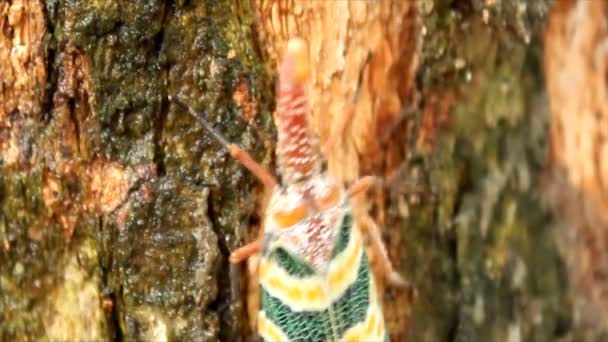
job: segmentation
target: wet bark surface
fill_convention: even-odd
[[[213,140],[194,119],[168,101],[168,95],[177,95],[202,113],[220,131],[268,167],[273,166],[274,132],[272,117],[277,62],[287,39],[297,35],[309,41],[312,69],[310,96],[314,127],[323,143],[329,136],[331,124],[354,107],[353,115],[337,147],[327,157],[327,170],[346,184],[371,173],[385,180],[385,185],[371,191],[362,210],[369,210],[380,225],[393,263],[412,285],[413,292],[382,284],[387,324],[393,341],[503,341],[599,338],[606,327],[578,319],[572,308],[584,311],[585,295],[604,285],[588,252],[604,249],[580,242],[572,258],[560,244],[572,229],[563,209],[572,202],[556,200],[554,174],[587,175],[566,154],[563,142],[581,136],[574,113],[585,107],[589,117],[602,112],[603,101],[569,102],[563,74],[584,75],[582,84],[603,85],[604,73],[581,73],[576,66],[587,65],[586,54],[602,41],[601,9],[574,10],[586,1],[562,1],[552,13],[553,1],[420,0],[415,2],[191,1],[62,1],[10,0],[0,4],[0,193],[0,340],[234,340],[251,335],[251,318],[255,310],[255,272],[249,275],[246,267],[228,269],[229,252],[258,235],[264,195],[256,180]],[[557,192],[569,191],[597,206],[603,204],[601,177],[576,177]],[[603,236],[602,228],[586,218],[577,227],[594,241]],[[575,65],[564,52],[584,46]],[[567,20],[586,22],[569,31],[562,27]],[[599,123],[593,141],[603,141]],[[550,17],[543,58],[543,34]],[[604,177],[601,157],[595,171]]]
[[[231,139],[251,151],[258,160],[268,163],[271,148],[265,147],[259,132],[269,132],[272,86],[253,44],[250,9],[227,2],[178,3],[157,1],[130,1],[62,2],[14,1],[2,4],[3,53],[9,53],[12,63],[2,68],[12,82],[3,83],[2,144],[0,288],[1,336],[5,339],[34,339],[45,336],[51,340],[166,339],[213,340],[239,333],[243,317],[237,306],[231,305],[228,272],[218,272],[227,265],[227,252],[243,242],[243,232],[254,209],[252,192],[256,182],[213,141],[205,137],[195,120],[168,103],[167,95],[178,95],[204,113]],[[47,69],[41,80],[31,77],[31,69],[39,68],[39,58]]]

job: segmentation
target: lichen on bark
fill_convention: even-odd
[[[114,340],[235,340],[250,333],[239,290],[231,287],[226,256],[252,236],[257,224],[256,180],[187,114],[166,100],[175,94],[201,112],[222,133],[251,152],[264,165],[272,165],[274,68],[286,40],[296,34],[309,41],[313,64],[310,97],[314,127],[323,142],[330,133],[330,123],[345,114],[359,85],[360,91],[351,123],[327,161],[330,172],[347,184],[362,175],[374,174],[386,179],[389,185],[374,192],[367,203],[380,223],[393,262],[414,287],[416,296],[395,288],[383,292],[387,325],[393,340],[550,340],[586,337],[571,309],[569,284],[584,272],[572,272],[578,263],[564,264],[554,242],[551,227],[561,217],[546,209],[540,197],[541,173],[546,165],[549,114],[541,71],[541,36],[552,1],[437,0],[358,2],[244,1],[68,1],[10,0],[0,4],[0,109],[0,340],[51,339]],[[555,82],[552,76],[579,70],[550,57],[571,56],[568,47],[545,53],[545,66],[550,72],[554,124],[576,118],[568,108],[568,83]],[[602,41],[601,21],[587,20],[584,7],[574,19],[585,21],[569,33]],[[587,164],[570,161],[584,153],[551,159],[575,175]],[[601,177],[587,177],[585,187],[601,205]],[[562,39],[558,12],[555,32],[548,33],[549,48],[572,42]],[[603,74],[573,72],[601,84]],[[554,153],[559,152],[560,137],[553,128]]]
[[[256,158],[268,164],[271,147],[270,103],[273,89],[256,52],[250,26],[251,8],[228,1],[205,2],[123,1],[55,1],[25,3],[43,5],[40,26],[42,64],[49,67],[41,82],[29,82],[33,96],[32,108],[40,108],[37,116],[14,104],[1,119],[0,248],[0,316],[6,324],[0,325],[1,339],[73,338],[77,340],[142,339],[162,340],[183,339],[208,340],[229,339],[240,333],[241,311],[232,305],[228,273],[217,272],[226,262],[227,253],[244,240],[244,230],[255,207],[254,179],[196,125],[195,120],[168,103],[167,95],[178,95],[200,110],[232,140],[251,150]],[[34,18],[34,11],[26,6],[23,18]],[[18,34],[18,29],[2,31]]]
[[[564,269],[549,228],[553,218],[539,200],[540,175],[546,154],[546,135],[548,116],[540,71],[540,34],[549,6],[549,2],[484,2],[480,1],[448,2],[425,1],[423,16],[425,41],[420,76],[424,104],[419,135],[426,137],[417,144],[418,164],[411,176],[423,175],[422,182],[431,191],[432,197],[420,196],[412,207],[406,238],[408,269],[420,292],[412,313],[410,331],[412,340],[553,340],[569,333],[570,323]],[[434,147],[428,150],[428,141],[434,142]],[[425,119],[429,114],[435,119]]]

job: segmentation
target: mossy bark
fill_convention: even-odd
[[[108,1],[11,1],[0,4],[4,52],[11,57],[26,48],[26,58],[2,66],[4,74],[16,75],[2,88],[5,99],[0,123],[2,135],[0,242],[0,340],[46,339],[51,340],[166,340],[230,340],[244,330],[242,312],[233,303],[228,272],[219,272],[227,266],[227,252],[244,242],[244,232],[254,208],[254,179],[196,125],[194,119],[168,104],[167,95],[178,95],[204,113],[223,133],[252,152],[257,159],[267,164],[272,148],[264,143],[271,134],[270,113],[273,86],[257,53],[251,25],[251,7],[229,1]],[[28,73],[37,57],[48,70],[40,82],[19,82],[19,72]],[[18,93],[37,94],[23,100]]]
[[[311,97],[314,127],[324,142],[332,122],[344,113],[358,86],[360,93],[353,117],[338,148],[328,158],[328,170],[346,183],[371,172],[388,180],[390,186],[376,190],[367,203],[382,227],[393,263],[415,288],[415,295],[393,287],[384,292],[387,325],[394,341],[501,341],[575,339],[585,336],[575,323],[570,302],[569,274],[555,244],[552,229],[559,218],[543,205],[540,188],[547,159],[549,112],[542,74],[542,36],[552,1],[435,0],[362,2],[234,1],[59,1],[13,0],[0,4],[0,69],[4,82],[0,91],[0,267],[0,340],[236,340],[251,333],[244,308],[245,290],[232,287],[239,278],[246,279],[245,268],[228,270],[227,255],[250,238],[258,216],[256,180],[199,127],[195,120],[168,102],[167,95],[177,95],[197,109],[232,141],[240,144],[265,165],[272,165],[274,65],[287,38],[298,34],[310,42],[313,63]],[[363,67],[362,83],[356,80]]]
[[[425,33],[419,79],[423,102],[419,126],[410,178],[419,180],[425,190],[410,206],[405,242],[408,250],[408,272],[419,292],[411,314],[410,335],[416,341],[456,340],[461,341],[510,341],[527,340],[550,341],[573,334],[564,265],[556,249],[551,229],[553,218],[540,200],[541,176],[547,153],[548,108],[541,71],[542,35],[551,1],[518,1],[500,2],[478,1],[423,1],[420,6]]]

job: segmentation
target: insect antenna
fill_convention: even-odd
[[[230,145],[229,141],[220,133],[212,127],[212,126],[206,119],[202,118],[201,113],[198,112],[177,97],[169,96],[169,100],[173,101],[181,107],[189,112],[214,138],[224,146],[226,147]]]
[[[278,182],[272,174],[268,170],[253,159],[250,154],[235,144],[230,142],[207,121],[203,118],[201,114],[188,105],[176,96],[169,96],[169,100],[186,110],[212,135],[212,137],[225,147],[231,155],[234,158],[240,162],[249,170],[267,187],[272,188],[278,186]]]

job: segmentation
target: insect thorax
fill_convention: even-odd
[[[264,224],[265,236],[258,270],[261,292],[261,309],[258,318],[258,332],[266,341],[334,341],[339,340],[378,341],[386,338],[382,313],[360,231],[354,225],[350,203],[341,183],[336,182],[321,171],[322,158],[318,140],[311,128],[306,90],[307,83],[310,76],[310,66],[305,44],[301,39],[291,39],[279,68],[279,80],[277,110],[274,117],[277,128],[277,166],[284,186],[275,190],[267,210]]]
[[[305,262],[318,273],[326,273],[331,257],[340,226],[345,216],[350,215],[350,206],[340,185],[327,176],[321,176],[310,178],[307,182],[291,185],[276,191],[271,199],[267,212],[265,223],[265,252],[271,252],[279,247]]]
[[[348,336],[361,340],[362,336],[368,340],[381,340],[385,337],[381,306],[378,302],[375,285],[363,244],[361,233],[354,225],[352,213],[349,203],[341,193],[334,206],[315,212],[287,228],[278,227],[272,220],[270,211],[264,251],[259,266],[259,276],[262,300],[259,318],[259,333],[267,340],[289,340],[324,341],[339,340]],[[295,189],[289,189],[295,193],[286,192],[275,197],[275,201],[304,200]],[[311,185],[310,193],[315,194],[315,185]],[[328,195],[316,188],[317,195]],[[281,202],[273,202],[272,208]]]

